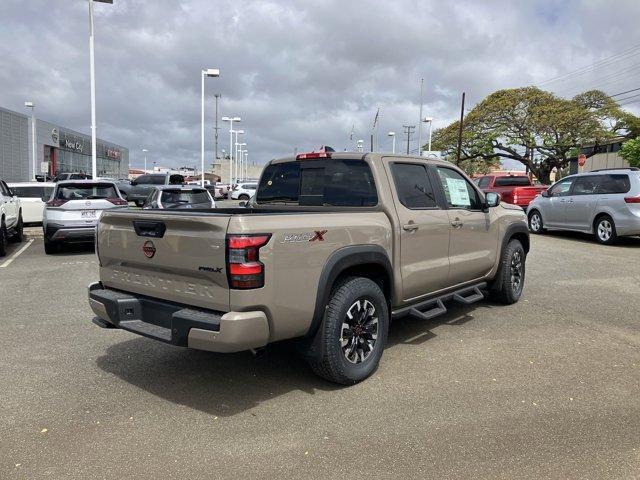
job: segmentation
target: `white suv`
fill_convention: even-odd
[[[4,181],[0,180],[0,257],[5,256],[7,252],[7,243],[9,239],[18,242],[22,242],[23,232],[22,209],[20,200],[7,185]]]
[[[236,185],[233,189],[231,195],[231,199],[238,200],[248,200],[255,194],[257,187],[257,182],[251,183],[241,183]]]
[[[63,243],[73,243],[94,242],[95,228],[102,211],[113,208],[127,208],[128,202],[123,199],[115,183],[111,181],[96,180],[59,181],[51,198],[46,204],[43,217],[44,245],[46,254],[57,252]]]

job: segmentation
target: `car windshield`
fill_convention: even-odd
[[[164,190],[162,193],[161,200],[162,206],[166,208],[187,208],[192,205],[197,204],[211,204],[210,196],[206,190],[191,190],[187,191],[181,190]]]
[[[117,198],[118,196],[115,186],[112,184],[107,183],[103,184],[89,184],[77,183],[79,184],[59,185],[55,195],[55,199],[70,200],[94,199]]]
[[[43,200],[48,200],[50,197],[54,187],[32,186],[15,186],[11,188],[16,195],[21,198],[39,198]]]

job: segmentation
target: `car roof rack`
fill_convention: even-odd
[[[590,172],[584,172],[587,173],[600,172],[604,171],[621,170],[640,171],[640,168],[636,167],[620,167],[616,168],[607,168],[591,170]]]

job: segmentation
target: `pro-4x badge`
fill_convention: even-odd
[[[283,239],[281,243],[298,243],[307,242],[324,241],[324,236],[329,231],[325,230],[316,230],[318,231],[299,233],[291,233],[285,234]]]

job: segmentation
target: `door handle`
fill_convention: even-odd
[[[413,223],[409,223],[402,226],[403,230],[410,232],[412,232],[418,230],[419,226],[417,224]]]
[[[460,221],[459,218],[455,218],[451,223],[451,224],[453,227],[458,229],[462,227],[463,226],[463,222]]]

